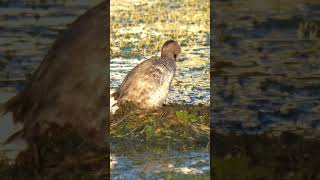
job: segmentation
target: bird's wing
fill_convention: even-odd
[[[124,90],[133,83],[135,83],[134,79],[144,80],[144,81],[148,79],[148,75],[147,77],[146,74],[151,74],[153,68],[151,68],[155,65],[155,61],[158,60],[158,57],[154,57],[145,61],[144,61],[132,69],[127,75],[121,84],[117,89],[112,95],[117,101],[124,93]]]

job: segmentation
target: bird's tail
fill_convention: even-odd
[[[17,95],[13,97],[8,100],[4,103],[0,105],[0,113],[2,114],[6,114],[8,112],[12,112],[17,106],[19,99],[19,95]]]
[[[3,145],[8,144],[9,144],[13,141],[22,137],[23,131],[21,127],[18,127],[19,123],[18,124],[19,120],[17,118],[17,111],[19,108],[20,102],[20,98],[21,96],[19,94],[12,97],[4,103],[0,105],[0,118],[3,122],[5,124],[10,122],[7,121],[11,121],[12,122],[14,127],[9,126],[11,127],[10,128],[14,129],[18,128],[19,130],[18,131],[14,130],[16,132],[10,132],[14,134],[12,134],[3,142],[2,143]],[[9,118],[10,119],[6,118],[6,114],[8,113],[11,112],[11,115],[8,116]],[[5,121],[7,122],[4,122]]]
[[[0,115],[4,115],[9,112],[12,112],[12,114],[14,122],[15,122],[19,121],[16,119],[17,115],[17,110],[18,108],[19,110],[20,100],[21,95],[17,94],[19,95],[16,95],[12,97],[4,103],[0,105]]]
[[[117,100],[115,98],[111,97],[110,98],[110,106],[111,104],[110,109],[111,115],[115,113],[115,111],[119,108],[117,102]]]
[[[115,112],[118,108],[118,103],[117,98],[118,100],[119,95],[118,91],[112,92],[111,90],[110,95],[111,93],[110,100],[110,109],[111,115],[115,113]]]
[[[18,139],[22,139],[23,137],[23,130],[22,129],[18,131],[8,137],[2,144],[4,145],[9,144]]]

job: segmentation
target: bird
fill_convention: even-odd
[[[121,84],[113,94],[112,92],[112,97],[114,98],[115,102],[113,106],[120,106],[126,102],[131,102],[137,106],[144,109],[148,109],[157,107],[161,106],[164,102],[169,92],[170,85],[172,81],[177,68],[176,62],[179,60],[179,56],[181,53],[181,48],[178,42],[174,40],[167,40],[163,45],[161,49],[161,53],[160,57],[153,57],[149,59],[144,61],[133,68],[126,76]]]
[[[80,135],[86,141],[101,147],[106,146],[107,133],[108,113],[105,111],[108,106],[107,68],[108,61],[107,50],[110,45],[108,40],[109,36],[109,30],[107,22],[107,3],[104,1],[87,11],[73,22],[68,29],[61,33],[43,60],[33,74],[25,89],[0,106],[0,111],[4,114],[11,113],[14,123],[21,124],[21,129],[13,134],[7,139],[6,143],[12,142],[18,139],[23,139],[34,152],[33,160],[39,167],[39,145],[37,141],[39,138],[49,131],[51,127],[67,127],[72,129]]]

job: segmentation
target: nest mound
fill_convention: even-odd
[[[166,146],[170,145],[170,148],[181,148],[185,149],[197,147],[203,147],[208,145],[209,141],[210,128],[209,127],[210,122],[209,117],[209,107],[201,104],[195,105],[186,105],[172,104],[157,108],[148,110],[144,109],[140,109],[131,103],[127,103],[119,108],[111,118],[111,125],[110,132],[112,144],[127,143],[138,144],[142,143],[150,145],[162,146]]]

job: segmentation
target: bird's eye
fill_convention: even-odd
[[[176,53],[175,55],[174,53],[174,59],[178,58],[177,57]]]

